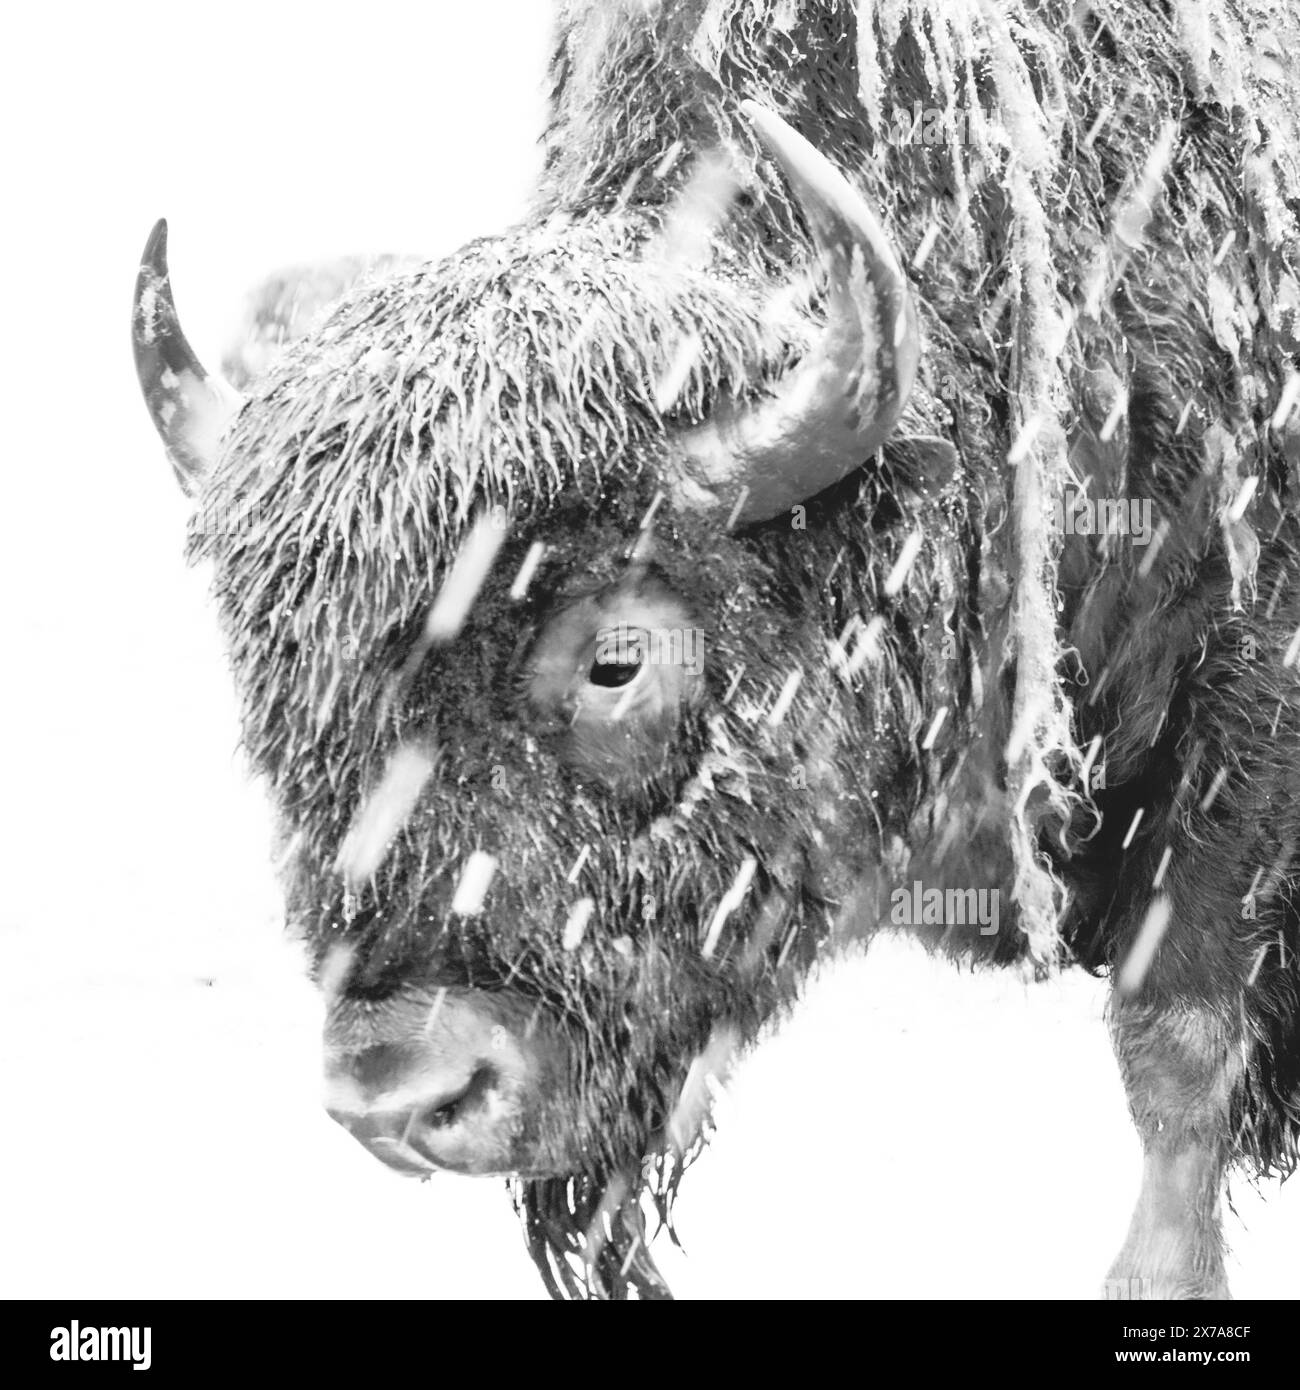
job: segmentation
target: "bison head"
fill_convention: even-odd
[[[664,209],[640,205],[534,220],[436,264],[364,283],[241,398],[204,372],[176,322],[161,223],[147,249],[137,288],[133,336],[144,395],[182,482],[198,499],[191,551],[212,560],[254,763],[271,781],[283,826],[289,920],[310,946],[327,999],[328,1108],[369,1149],[397,1170],[512,1174],[550,1287],[661,1290],[639,1238],[641,1183],[663,1195],[699,1142],[710,1076],[787,1000],[880,841],[873,780],[892,755],[878,703],[894,697],[857,678],[873,634],[828,641],[881,596],[871,588],[871,474],[859,471],[897,423],[917,369],[917,330],[901,267],[861,196],[778,117],[750,107],[769,183],[700,265],[664,253]],[[766,254],[763,198],[788,200],[799,235],[792,255]]]

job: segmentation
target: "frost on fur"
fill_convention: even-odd
[[[658,1295],[639,1198],[648,1192],[662,1217],[707,1124],[708,1087],[689,1068],[720,1037],[741,1048],[792,998],[818,951],[877,924],[881,889],[920,868],[1011,885],[1006,932],[930,944],[1040,972],[1112,946],[1071,939],[1063,873],[1094,827],[1079,708],[1125,696],[1105,753],[1113,777],[1138,761],[1162,727],[1152,672],[1111,659],[1129,631],[1112,611],[1068,629],[1109,577],[1139,586],[1154,624],[1190,575],[1221,566],[1230,611],[1254,611],[1263,509],[1295,462],[1294,421],[1278,404],[1300,348],[1296,156],[1300,141],[1282,57],[1300,50],[1292,8],[1265,0],[1078,5],[1074,0],[623,0],[561,4],[545,165],[529,219],[446,260],[359,282],[255,379],[202,501],[215,512],[241,504],[255,524],[198,535],[194,553],[211,558],[243,696],[245,740],[292,822],[291,901],[320,949],[347,938],[375,994],[423,950],[452,883],[474,868],[439,948],[477,989],[521,982],[580,1022],[582,1172],[519,1184],[516,1194],[537,1262],[556,1291]],[[800,508],[819,524],[792,545],[793,516],[733,532],[662,507],[664,471],[678,432],[768,391],[810,348],[827,296],[801,210],[740,111],[747,98],[781,114],[861,189],[908,266],[924,340],[920,378],[896,435],[859,470]],[[569,793],[517,719],[509,673],[564,566],[609,584],[639,523],[657,512],[670,576],[715,623],[710,714],[691,721],[679,764],[634,807]],[[1069,546],[1047,518],[1067,487],[1086,481],[1121,497],[1135,478],[1158,500],[1165,529],[1151,556]],[[862,818],[859,837],[827,848],[843,805]],[[462,787],[432,755],[460,745]],[[793,749],[810,796],[790,796]]]

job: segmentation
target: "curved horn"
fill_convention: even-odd
[[[180,326],[172,294],[167,261],[167,225],[165,219],[157,222],[148,240],[136,280],[132,321],[133,347],[137,374],[148,409],[184,492],[192,496],[209,468],[220,436],[242,406],[244,399],[219,377],[210,376],[191,349]]]
[[[747,405],[721,408],[710,421],[677,437],[683,455],[677,490],[683,506],[725,507],[742,523],[767,519],[828,487],[864,463],[892,432],[914,383],[920,348],[917,321],[902,266],[868,205],[823,155],[775,114],[748,100],[742,108],[789,182],[810,227],[829,282],[826,328],[801,362],[777,383],[773,394]]]

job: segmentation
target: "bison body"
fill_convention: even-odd
[[[178,333],[157,244],[142,273],[135,332],[144,386],[199,515],[249,516],[248,525],[196,526],[192,553],[213,562],[254,765],[269,778],[282,819],[289,922],[309,943],[331,1007],[326,1040],[331,1108],[380,1158],[415,1174],[436,1166],[512,1175],[533,1255],[553,1292],[664,1293],[645,1248],[642,1195],[667,1204],[706,1127],[708,1085],[835,946],[898,926],[953,954],[1045,975],[1069,962],[1116,975],[1112,1033],[1147,1158],[1143,1194],[1112,1285],[1154,1295],[1224,1293],[1217,1210],[1226,1165],[1294,1166],[1300,1085],[1295,851],[1300,840],[1295,396],[1297,136],[1288,98],[1295,24],[1268,4],[1127,4],[684,0],[659,4],[570,2],[560,7],[546,167],[531,218],[442,262],[367,279],[255,381],[235,414]]]

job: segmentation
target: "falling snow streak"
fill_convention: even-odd
[[[1254,988],[1265,958],[1270,948],[1268,942],[1258,948],[1252,967],[1246,982],[1248,988]]]
[[[277,857],[273,866],[274,870],[277,874],[283,872],[306,842],[303,831],[297,831],[289,839]]]
[[[1155,874],[1152,881],[1152,887],[1157,890],[1161,889],[1173,853],[1172,848],[1166,847],[1163,851]]]
[[[657,490],[651,502],[647,508],[638,525],[638,530],[642,532],[648,531],[653,524],[657,513],[665,500],[666,494],[661,490]]]
[[[1035,727],[1043,711],[1040,705],[1026,704],[1021,710],[1007,740],[1005,754],[1008,762],[1013,763],[1019,759],[1031,745]]]
[[[625,1278],[633,1264],[643,1244],[643,1236],[638,1234],[633,1240],[619,1268],[619,1274],[621,1278]]]
[[[851,678],[857,675],[868,662],[876,659],[881,655],[884,630],[884,619],[879,615],[874,615],[860,631],[854,650],[846,666],[846,675]]]
[[[754,876],[758,862],[752,857],[748,857],[738,871],[732,884],[717,906],[709,925],[701,949],[701,955],[707,960],[712,958],[719,938],[728,918],[740,908]]]
[[[884,583],[884,593],[890,597],[896,596],[901,590],[920,553],[924,539],[922,531],[918,528],[910,532],[905,541],[899,554]]]
[[[729,534],[735,526],[738,519],[742,513],[750,495],[750,490],[748,486],[741,486],[724,528]]]
[[[940,229],[937,221],[932,221],[927,228],[913,256],[911,264],[912,269],[918,271],[923,267],[938,239]]]
[[[712,1090],[710,1082],[727,1074],[740,1042],[735,1030],[727,1026],[718,1026],[713,1031],[705,1048],[693,1061],[688,1071],[680,1096],[667,1125],[667,1136],[674,1152],[680,1156],[689,1153],[700,1138],[710,1110]]]
[[[1123,276],[1131,257],[1143,246],[1149,225],[1159,200],[1173,153],[1178,126],[1170,120],[1162,126],[1134,186],[1117,211],[1112,224],[1110,237],[1095,265],[1084,298],[1084,310],[1091,317],[1096,319],[1104,302]]]
[[[326,953],[318,974],[318,987],[327,1006],[340,996],[351,974],[355,956],[355,949],[351,944],[340,941],[333,944]]]
[[[579,900],[572,908],[562,934],[562,946],[565,951],[575,951],[582,942],[589,921],[595,908],[594,900],[588,897]]]
[[[467,859],[456,888],[451,905],[451,912],[460,915],[475,915],[482,912],[486,895],[496,871],[498,861],[491,855],[482,851],[475,851]]]
[[[1226,515],[1227,522],[1234,523],[1241,520],[1245,515],[1247,509],[1260,483],[1259,477],[1252,475],[1243,482]]]
[[[1141,989],[1153,960],[1170,924],[1172,913],[1170,899],[1162,894],[1152,902],[1119,971],[1117,987],[1121,996],[1132,997]]]
[[[1113,404],[1099,432],[1098,439],[1103,443],[1109,443],[1114,437],[1119,426],[1125,419],[1128,409],[1128,398],[1126,394],[1121,392]]]
[[[567,879],[568,883],[575,883],[584,866],[590,857],[590,845],[584,843],[574,863],[568,872]]]
[[[926,751],[933,749],[938,734],[948,715],[948,706],[942,706],[936,713],[921,743],[921,748]]]
[[[787,916],[787,902],[778,894],[771,894],[766,899],[758,914],[754,929],[742,952],[741,963],[745,970],[760,968],[766,957],[770,944]]]
[[[611,722],[618,723],[623,719],[638,697],[639,691],[638,682],[632,681],[625,686],[610,713],[609,717]]]
[[[842,680],[849,681],[848,664],[848,646],[854,634],[861,625],[860,615],[853,614],[836,639],[827,646],[827,660],[830,667]]]
[[[770,727],[776,727],[782,723],[794,700],[803,678],[802,671],[795,669],[788,674],[776,699],[767,717],[767,722]]]
[[[499,508],[480,516],[473,529],[463,542],[434,602],[427,611],[420,635],[410,648],[399,672],[387,680],[380,706],[380,721],[385,721],[394,711],[434,645],[452,641],[459,633],[484,583],[507,532],[506,513]],[[517,601],[522,598],[545,549],[541,543],[534,543],[517,576],[510,595]]]
[[[507,526],[504,512],[496,511],[480,517],[461,547],[427,616],[424,631],[425,638],[432,643],[449,642],[458,635],[507,535]]]
[[[408,745],[398,749],[389,760],[379,784],[364,800],[353,819],[336,858],[335,869],[352,888],[372,877],[379,867],[390,843],[412,813],[435,766],[435,759],[427,748]]]
[[[1109,122],[1115,111],[1115,103],[1107,102],[1098,113],[1083,138],[1082,144],[1084,148],[1090,150],[1093,146],[1098,136]]]
[[[427,1035],[432,1035],[435,1026],[448,995],[448,988],[442,987],[436,991],[434,1000],[430,1008],[424,1024],[423,1032]]]
[[[1200,803],[1200,810],[1205,813],[1212,807],[1228,777],[1228,771],[1225,766],[1216,771],[1209,787]]]
[[[1145,813],[1145,808],[1139,807],[1133,816],[1131,822],[1122,842],[1121,849],[1127,850],[1132,843]]]
[[[1166,518],[1161,520],[1155,531],[1138,568],[1139,577],[1145,579],[1151,572],[1170,533],[1170,521]]]
[[[1036,415],[1026,420],[1014,438],[1007,456],[1008,463],[1013,466],[1019,465],[1028,458],[1045,423],[1044,417]]]
[[[661,414],[669,413],[679,398],[684,387],[699,364],[704,344],[698,334],[690,333],[680,338],[655,388],[654,398],[656,407]]]
[[[705,153],[697,159],[690,177],[669,210],[658,238],[647,248],[646,259],[659,261],[666,266],[678,270],[696,269],[707,265],[712,256],[714,239],[739,187],[738,175],[730,159],[721,152]]]
[[[674,167],[684,151],[685,147],[681,140],[674,140],[652,172],[654,177],[661,180],[667,177]]]
[[[1287,376],[1276,407],[1270,421],[1270,426],[1273,431],[1281,431],[1289,420],[1300,398],[1300,373],[1293,371]]]
[[[546,545],[540,541],[533,541],[522,563],[510,590],[511,601],[519,602],[525,597],[534,576],[546,553]]]

